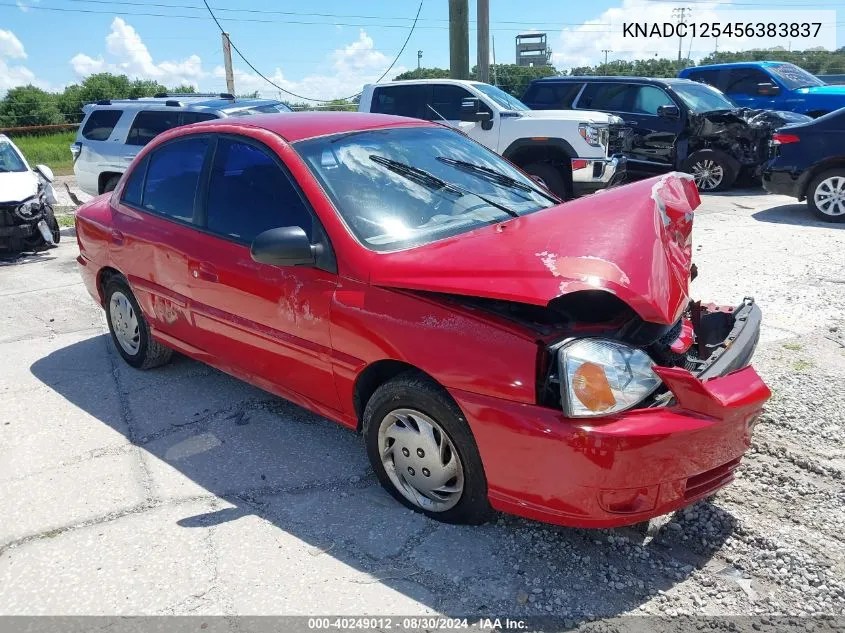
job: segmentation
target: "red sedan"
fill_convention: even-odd
[[[690,177],[672,173],[565,204],[498,155],[449,128],[433,123],[383,115],[323,113],[266,115],[190,125],[161,134],[139,154],[114,191],[90,202],[77,213],[78,265],[91,296],[105,308],[115,347],[128,364],[144,370],[165,363],[175,349],[362,432],[372,467],[386,489],[403,504],[445,522],[481,522],[495,509],[566,526],[604,527],[635,523],[691,504],[727,484],[750,442],[752,427],[770,393],[748,362],[759,337],[760,311],[750,297],[733,307],[704,306],[690,299],[692,216],[700,198]]]

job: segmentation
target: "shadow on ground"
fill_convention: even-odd
[[[357,435],[303,409],[193,361],[177,356],[170,365],[145,373],[130,368],[118,357],[107,336],[96,336],[57,350],[31,365],[31,372],[42,382],[143,449],[150,505],[211,495],[226,500],[210,512],[181,517],[176,523],[185,530],[227,526],[239,531],[237,520],[255,514],[277,530],[279,541],[292,534],[315,558],[328,556],[368,575],[377,582],[440,612],[452,615],[495,612],[516,615],[549,614],[575,618],[627,613],[705,566],[737,525],[733,516],[707,501],[662,522],[652,522],[651,529],[585,530],[559,528],[503,515],[483,527],[446,526],[404,509],[379,488],[366,462],[364,446]],[[333,592],[336,578],[324,578],[326,591]],[[261,545],[250,540],[237,547],[258,549]],[[237,531],[226,538],[252,538]],[[305,577],[321,571],[306,568]],[[106,405],[116,398],[119,406]]]
[[[758,221],[792,225],[801,226],[809,226],[823,228],[837,228],[841,229],[845,228],[845,222],[828,222],[820,220],[814,216],[805,203],[780,205],[753,213],[752,217]]]

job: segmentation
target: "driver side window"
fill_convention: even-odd
[[[222,137],[218,142],[211,171],[207,199],[206,227],[209,231],[248,244],[259,234],[269,229],[290,226],[300,226],[311,240],[313,229],[313,218],[287,174],[267,150],[255,144]]]

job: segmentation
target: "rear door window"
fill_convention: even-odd
[[[579,98],[577,104],[578,109],[588,109],[618,112],[631,112],[639,86],[631,84],[617,83],[589,83]]]
[[[402,86],[394,86],[378,87],[374,89],[371,107],[371,112],[425,119],[428,118],[426,113],[431,111],[426,107],[428,91],[428,87],[424,85],[414,85]]]
[[[163,111],[145,110],[138,112],[130,128],[126,143],[130,145],[143,146],[150,142],[154,137],[163,132],[179,126],[179,117],[181,113],[177,110]]]
[[[700,83],[704,83],[717,88],[723,91],[723,85],[720,85],[720,74],[725,74],[716,69],[711,69],[709,70],[702,70],[690,72],[687,78]]]
[[[104,141],[108,139],[113,130],[120,118],[123,112],[122,110],[104,109],[92,111],[82,129],[82,136],[87,139],[93,141]]]
[[[768,75],[761,71],[753,68],[737,68],[731,70],[729,78],[725,92],[729,94],[741,94],[755,96],[758,94],[758,83],[772,83]]]
[[[161,215],[184,222],[192,222],[199,179],[209,145],[209,137],[188,137],[169,142],[154,150],[150,156],[143,190],[142,207]]]
[[[209,182],[206,213],[206,228],[210,231],[243,243],[249,243],[259,234],[269,229],[290,226],[300,226],[311,239],[314,219],[287,174],[267,149],[250,142],[244,142],[230,138],[221,138],[218,142]]]
[[[579,82],[569,82],[557,84],[538,84],[530,87],[523,100],[527,103],[550,108],[570,109],[583,84]]]
[[[220,118],[217,115],[205,112],[183,112],[182,115],[181,124],[184,125]]]

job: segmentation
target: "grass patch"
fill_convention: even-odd
[[[72,131],[41,135],[22,135],[10,136],[15,144],[19,148],[33,168],[37,164],[44,164],[51,168],[55,175],[67,175],[73,172],[73,162],[69,147],[74,141],[77,134]]]
[[[75,223],[75,214],[62,214],[60,215],[56,215],[56,219],[58,223],[61,228],[65,228],[74,227]]]
[[[803,349],[801,344],[795,343],[786,343],[784,344],[783,345],[783,349],[784,348],[791,351],[800,351]]]
[[[805,372],[809,370],[815,366],[811,361],[801,359],[793,362],[793,369],[797,372]]]

